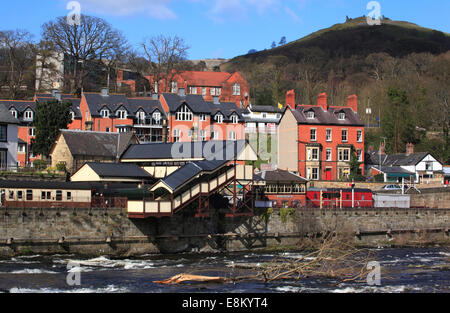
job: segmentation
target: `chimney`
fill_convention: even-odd
[[[61,92],[57,92],[54,94],[54,98],[59,101],[61,102],[62,100],[62,96]]]
[[[357,112],[357,95],[355,94],[348,96],[347,101],[347,106],[352,109],[356,114]]]
[[[286,94],[286,107],[290,106],[291,110],[295,110],[295,90],[288,90]]]
[[[109,89],[105,87],[101,89],[101,94],[104,98],[105,97],[109,96]]]
[[[327,94],[325,93],[321,93],[320,95],[319,93],[318,100],[318,106],[322,107],[323,110],[326,111],[328,110],[327,99]]]
[[[414,153],[414,144],[410,143],[409,142],[406,146],[406,155],[408,156]]]
[[[385,146],[384,142],[382,142],[380,143],[379,154],[384,155],[385,155]]]

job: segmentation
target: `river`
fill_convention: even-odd
[[[372,250],[376,259],[381,265],[381,286],[370,286],[366,283],[339,283],[333,279],[319,278],[310,278],[298,281],[285,281],[266,284],[262,282],[252,281],[230,284],[184,284],[167,286],[152,283],[156,280],[162,280],[181,273],[188,273],[202,275],[233,277],[249,274],[250,270],[235,266],[240,264],[269,262],[274,259],[287,261],[302,257],[304,254],[300,252],[255,253],[251,252],[203,255],[193,254],[167,255],[150,255],[131,259],[114,259],[105,257],[89,258],[80,258],[74,255],[56,255],[50,256],[32,255],[0,259],[0,292],[7,293],[179,293],[214,293],[218,292],[231,293],[354,293],[398,293],[437,292],[450,293],[450,250],[446,248],[385,248]],[[79,265],[71,270],[72,278],[77,278],[73,274],[79,271],[80,285],[71,286],[67,285],[68,265]]]

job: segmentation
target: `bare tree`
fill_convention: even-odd
[[[176,73],[184,69],[184,62],[187,56],[187,52],[189,48],[182,39],[177,36],[172,37],[168,36],[160,35],[159,36],[148,38],[141,44],[144,50],[148,60],[152,77],[154,81],[158,86],[159,92],[167,92],[168,87]],[[163,81],[163,86],[159,86],[162,79]]]
[[[55,20],[44,24],[42,28],[42,36],[44,40],[53,42],[59,51],[72,58],[73,66],[68,73],[70,89],[72,93],[76,91],[78,92],[83,88],[83,84],[89,73],[87,69],[90,63],[96,63],[101,62],[108,67],[114,64],[115,60],[119,59],[123,51],[127,49],[127,42],[122,33],[117,30],[113,29],[111,25],[104,20],[100,18],[85,15],[81,15],[81,23],[72,25],[67,24],[66,17],[59,17]]]
[[[32,39],[32,35],[24,30],[14,30],[16,31],[9,30],[9,31],[0,31],[0,48],[1,52],[0,59],[4,69],[3,74],[3,80],[9,88],[9,97],[12,99],[16,99],[28,78],[31,82],[34,76],[32,69],[34,61],[34,55]]]
[[[40,92],[47,91],[55,86],[54,83],[57,83],[60,78],[60,70],[57,65],[58,57],[55,53],[55,47],[53,43],[45,40],[41,40],[35,47],[36,61],[35,68],[36,78],[36,82],[35,86],[36,92]]]

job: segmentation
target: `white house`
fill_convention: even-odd
[[[242,114],[246,122],[246,133],[262,133],[277,134],[277,127],[282,116],[283,110],[273,106],[265,106],[248,104],[250,105],[247,108]]]
[[[16,169],[17,165],[18,139],[18,128],[19,122],[10,112],[3,104],[0,104],[0,170]]]

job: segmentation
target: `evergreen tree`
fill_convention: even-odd
[[[286,38],[287,37],[283,36],[280,41],[279,44],[279,46],[285,45],[287,41],[286,42]]]
[[[356,150],[354,146],[352,144],[351,152],[351,156],[349,164],[350,168],[350,172],[349,179],[352,180],[352,179],[356,181],[363,181],[365,180],[363,176],[360,173],[359,175],[359,170],[362,163],[359,162],[358,159]]]
[[[271,45],[271,49],[272,49],[276,48],[276,44],[274,40]]]
[[[56,100],[55,101],[41,102],[37,102],[33,125],[36,130],[36,136],[31,143],[31,149],[33,153],[48,157],[52,147],[54,144],[58,136],[61,129],[66,129],[71,120],[70,111],[71,103],[61,103]]]

